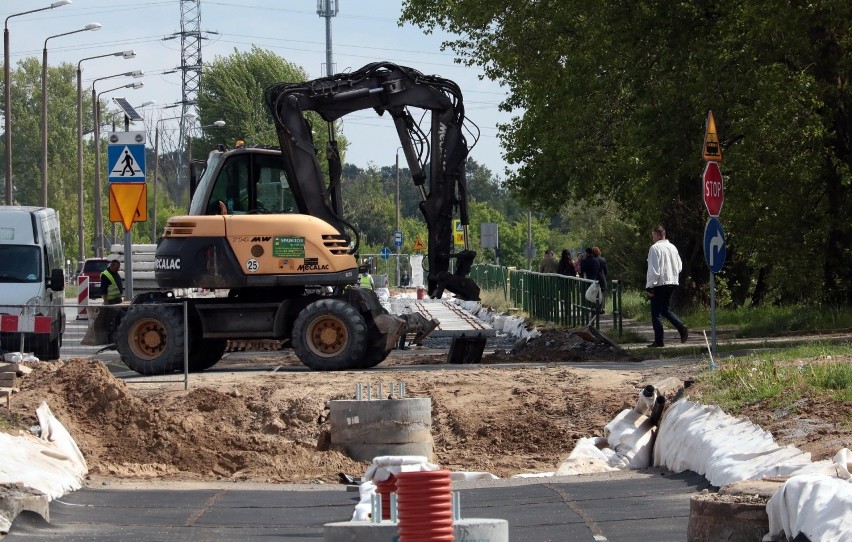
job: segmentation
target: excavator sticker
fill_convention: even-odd
[[[273,240],[273,256],[277,258],[305,258],[305,237],[275,237]]]

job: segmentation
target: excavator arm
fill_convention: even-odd
[[[329,123],[353,112],[372,109],[380,115],[389,114],[395,125],[413,180],[421,195],[420,209],[428,228],[428,292],[431,297],[440,298],[445,289],[466,300],[479,300],[479,287],[467,276],[476,254],[465,246],[464,250],[453,254],[453,209],[458,208],[460,222],[466,231],[469,221],[465,169],[465,163],[469,149],[463,133],[465,117],[461,91],[454,82],[388,62],[376,62],[350,73],[344,73],[300,83],[281,83],[267,89],[265,101],[274,119],[288,177],[293,194],[303,212],[323,219],[344,234],[352,227],[343,219],[339,190],[341,163],[333,133],[325,151],[330,173],[329,184],[325,183],[318,159],[311,126],[304,113],[312,110]],[[409,111],[412,106],[431,112],[428,135],[422,130]],[[450,273],[451,259],[457,259],[455,271]]]

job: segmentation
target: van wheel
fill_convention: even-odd
[[[142,375],[160,375],[170,373],[183,368],[183,354],[185,338],[181,306],[135,305],[130,307],[122,319],[117,331],[117,348],[123,362],[131,369]]]
[[[44,361],[55,360],[60,359],[61,335],[50,341],[47,347],[43,350],[34,352],[35,356]]]
[[[300,312],[294,323],[292,335],[293,348],[302,363],[314,370],[342,370],[358,368],[366,349],[366,325],[363,317],[354,307],[343,301],[336,299],[323,299],[310,304]]]

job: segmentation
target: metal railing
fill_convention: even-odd
[[[480,265],[472,266],[470,277],[483,289],[503,289],[505,299],[520,308],[532,318],[567,327],[577,327],[591,325],[600,328],[600,315],[605,308],[611,312],[613,319],[613,326],[621,337],[623,328],[622,323],[622,284],[617,280],[610,281],[607,295],[611,298],[609,307],[602,307],[586,299],[585,292],[594,281],[583,278],[521,270],[493,265]]]

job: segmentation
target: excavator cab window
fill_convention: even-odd
[[[293,195],[289,187],[280,156],[249,152],[230,156],[222,166],[215,181],[207,202],[207,214],[299,213]]]

